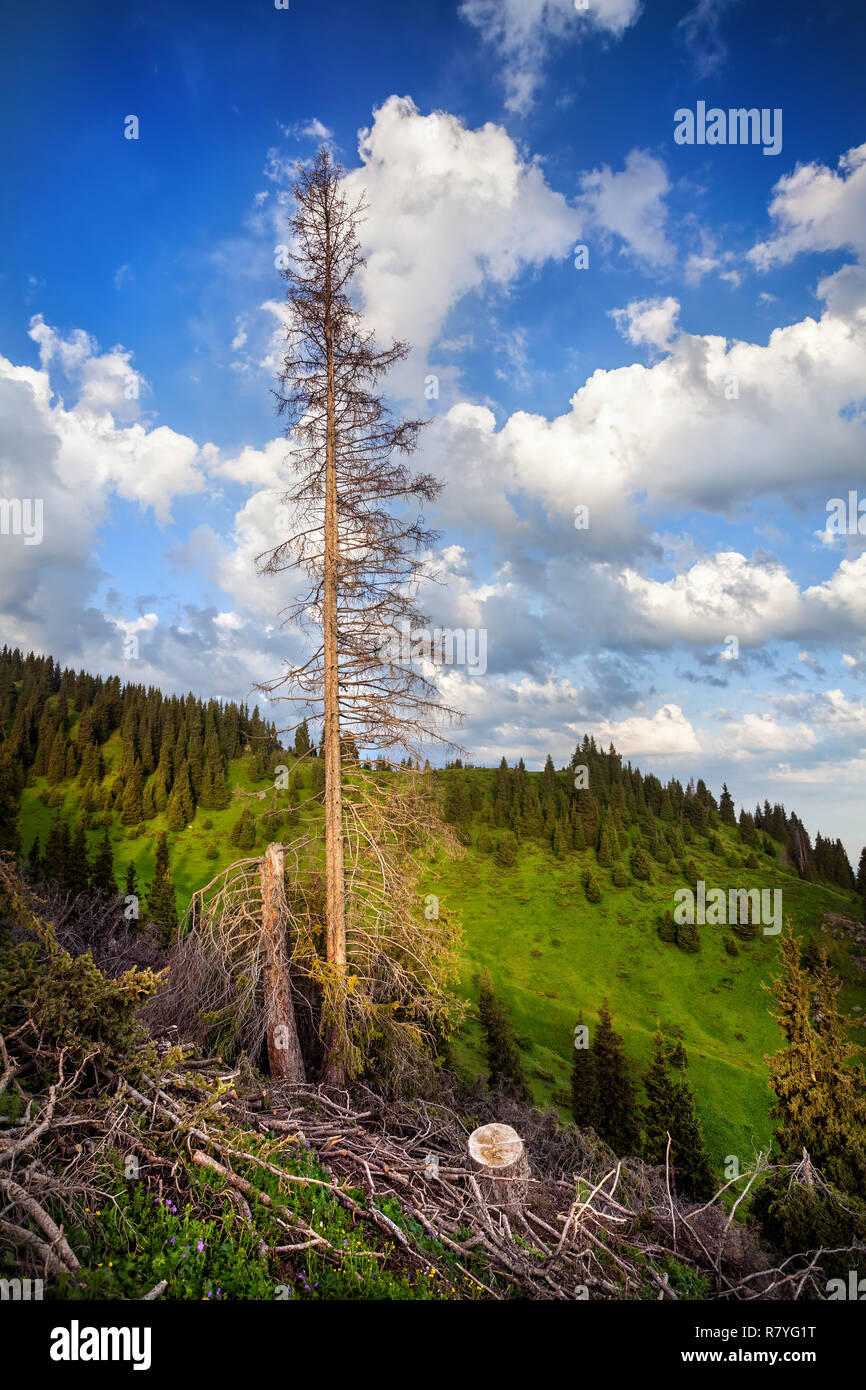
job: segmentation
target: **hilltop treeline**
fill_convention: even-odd
[[[550,848],[559,859],[574,850],[595,849],[599,864],[609,869],[629,855],[634,878],[649,878],[652,860],[666,866],[689,857],[688,845],[707,836],[714,853],[720,848],[713,835],[723,824],[737,828],[744,856],[763,851],[795,867],[803,879],[828,881],[850,891],[855,888],[855,876],[842,842],[817,835],[814,844],[801,820],[782,805],[766,802],[752,814],[744,810],[736,817],[734,801],[725,784],[718,801],[701,778],[684,786],[677,778],[664,783],[652,773],[645,774],[624,760],[612,744],[606,752],[586,735],[566,768],[557,769],[550,755],[540,776],[528,772],[522,759],[512,768],[504,757],[494,775],[487,769],[464,767],[459,760],[446,767],[446,816],[467,844],[472,823],[482,824],[477,848],[497,855],[503,864],[512,863],[518,841],[533,841]]]
[[[131,830],[159,817],[169,832],[181,831],[202,810],[223,810],[230,804],[229,763],[245,758],[251,782],[267,780],[282,757],[310,758],[310,795],[322,792],[324,770],[306,721],[295,730],[291,749],[282,747],[275,723],[265,720],[255,705],[164,694],[158,689],[62,667],[52,658],[5,647],[0,652],[0,847],[21,854],[18,811],[21,788],[34,778],[44,778],[49,786],[41,799],[60,807],[64,784],[77,783],[79,814],[91,831],[117,822]],[[446,817],[466,844],[477,835],[477,847],[507,866],[514,862],[520,841],[539,843],[561,859],[575,851],[594,850],[599,864],[621,878],[650,879],[654,862],[667,868],[692,866],[692,844],[722,851],[716,832],[725,824],[737,830],[742,853],[737,863],[756,868],[761,852],[797,869],[800,877],[866,893],[866,849],[855,876],[842,843],[816,834],[814,844],[800,817],[769,801],[737,816],[727,785],[717,799],[702,779],[666,782],[627,763],[612,745],[605,751],[586,735],[565,768],[557,769],[549,756],[541,774],[528,772],[522,759],[512,768],[504,757],[497,769],[465,768],[459,760],[444,769]],[[103,844],[86,867],[81,827],[56,825],[51,846],[30,845],[31,870],[37,876],[50,865],[57,880],[78,890],[87,875],[93,887],[111,888],[110,846]],[[231,840],[242,851],[253,847],[258,833],[249,807],[243,808]],[[349,763],[361,761],[350,738],[343,749]],[[283,814],[291,819],[291,793],[283,799]]]

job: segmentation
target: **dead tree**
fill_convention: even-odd
[[[293,447],[294,484],[282,498],[292,515],[291,535],[258,560],[263,573],[295,568],[307,577],[308,587],[284,618],[312,635],[312,651],[298,664],[287,663],[283,674],[259,688],[295,703],[288,733],[310,715],[321,720],[325,769],[326,954],[332,980],[324,996],[325,1081],[337,1085],[344,1079],[348,1050],[345,987],[348,966],[344,794],[341,741],[349,738],[365,753],[392,758],[398,749],[420,757],[422,746],[441,736],[442,721],[460,717],[440,703],[436,686],[413,658],[411,631],[427,622],[414,602],[426,552],[437,537],[410,508],[435,500],[441,486],[431,474],[411,473],[399,456],[413,452],[423,421],[395,418],[376,388],[380,378],[409,351],[403,342],[379,350],[350,299],[351,281],[363,263],[357,233],[364,206],[348,202],[340,169],[323,146],[311,168],[299,165],[291,220],[292,250],[288,267],[286,350],[276,395]]]
[[[300,1083],[305,1081],[304,1065],[297,1031],[286,942],[286,911],[284,887],[285,863],[285,848],[280,844],[270,844],[262,859],[260,869],[262,928],[265,961],[263,974],[265,1022],[270,1073],[272,1078]]]

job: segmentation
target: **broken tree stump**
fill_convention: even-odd
[[[262,940],[264,963],[264,1000],[266,1033],[270,1074],[273,1079],[301,1083],[305,1081],[304,1064],[297,1032],[285,935],[287,917],[284,889],[285,847],[273,842],[267,848],[260,864]]]
[[[491,1123],[476,1129],[469,1137],[468,1146],[470,1162],[483,1198],[488,1205],[497,1207],[510,1217],[522,1213],[528,1194],[530,1170],[522,1139],[510,1125]]]

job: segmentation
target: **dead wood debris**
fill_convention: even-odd
[[[533,1168],[526,1207],[509,1217],[484,1201],[466,1157],[467,1121],[445,1104],[385,1101],[364,1087],[334,1093],[313,1085],[244,1086],[219,1057],[193,1059],[184,1045],[156,1046],[156,1066],[142,1066],[135,1080],[103,1074],[102,1089],[83,1095],[59,1057],[56,1079],[38,1099],[26,1098],[17,1079],[28,1067],[14,1057],[14,1040],[0,1038],[0,1094],[11,1085],[27,1103],[22,1117],[0,1130],[0,1243],[12,1248],[21,1273],[76,1276],[80,1266],[63,1228],[88,1205],[115,1200],[98,1185],[108,1152],[136,1156],[138,1174],[160,1191],[190,1162],[220,1175],[243,1224],[257,1233],[260,1255],[284,1258],[309,1249],[337,1262],[340,1254],[297,1213],[294,1199],[302,1186],[323,1186],[360,1226],[371,1228],[395,1247],[404,1266],[437,1271],[443,1288],[458,1297],[453,1266],[473,1281],[479,1296],[492,1299],[678,1298],[669,1273],[671,1259],[705,1279],[711,1299],[808,1298],[820,1290],[822,1251],[773,1264],[717,1198],[699,1207],[671,1195],[669,1174],[634,1161],[619,1162],[597,1142],[565,1158],[583,1158],[582,1171],[562,1172],[563,1150],[555,1154],[549,1122],[541,1117],[537,1133],[524,1134]],[[322,1179],[286,1170],[285,1156],[310,1152],[329,1177]],[[287,1234],[284,1244],[268,1244],[255,1225],[259,1207]],[[257,1186],[256,1172],[279,1176],[282,1201],[277,1203]],[[761,1157],[753,1173],[742,1176],[740,1198],[769,1166]],[[420,1242],[425,1235],[456,1258],[448,1263]],[[154,1300],[165,1291],[162,1283],[142,1296]]]

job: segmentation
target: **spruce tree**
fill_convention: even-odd
[[[120,809],[120,819],[124,825],[138,825],[142,818],[143,801],[142,794],[142,777],[140,764],[136,762],[124,789]]]
[[[34,838],[28,854],[28,869],[31,877],[34,881],[38,881],[41,877],[42,867],[40,841],[38,833]]]
[[[480,981],[479,1003],[478,1007],[488,1068],[488,1080],[491,1087],[501,1086],[520,1099],[529,1101],[531,1098],[510,1016],[506,1008],[495,995],[489,975],[486,970]]]
[[[598,1091],[598,1117],[597,1134],[621,1157],[638,1152],[640,1141],[637,1120],[634,1086],[624,1052],[622,1038],[614,1030],[608,1001],[604,1000],[599,1013],[599,1022],[592,1044],[594,1054]]]
[[[243,850],[249,850],[254,848],[256,839],[256,823],[249,809],[245,807],[232,832],[231,839],[232,844]]]
[[[124,892],[125,896],[138,896],[138,891],[136,873],[136,865],[134,859],[128,863],[125,874],[125,883]]]
[[[65,880],[64,886],[74,893],[81,893],[87,890],[90,878],[90,870],[86,836],[83,820],[79,819],[74,834],[70,837]]]
[[[719,810],[720,818],[724,824],[735,825],[736,821],[734,802],[725,783],[722,790],[719,803]]]
[[[68,863],[70,840],[68,827],[59,812],[52,823],[47,837],[44,864],[44,876],[63,886],[67,885]]]
[[[47,779],[50,784],[56,785],[63,781],[66,774],[65,741],[65,734],[62,728],[57,728],[52,744],[46,772]]]
[[[91,883],[93,888],[116,895],[117,890],[114,876],[113,857],[109,833],[106,827],[92,866]]]
[[[296,757],[300,758],[310,751],[311,742],[308,724],[305,718],[295,731],[294,742],[294,752]]]
[[[647,881],[652,879],[652,863],[643,845],[638,843],[632,855],[632,871],[633,875],[636,880]]]
[[[671,1119],[672,1155],[677,1190],[699,1201],[708,1200],[713,1194],[716,1186],[708,1153],[705,1149],[700,1121],[697,1115],[694,1094],[684,1072],[680,1080],[675,1083],[673,1090],[673,1113]]]
[[[646,1101],[643,1107],[643,1157],[647,1163],[655,1165],[664,1164],[667,1150],[668,1136],[672,1138],[675,1107],[674,1085],[670,1073],[669,1049],[659,1028],[653,1038],[650,1061],[644,1077]]]
[[[178,920],[174,884],[171,876],[166,833],[162,832],[158,838],[154,875],[148,896],[148,913],[151,920],[159,927],[161,944],[167,945],[177,930]]]
[[[578,1047],[575,1043],[572,1056],[571,1087],[571,1104],[573,1120],[579,1129],[597,1128],[598,1120],[598,1092],[594,1053],[591,1047]],[[578,1020],[578,1026],[584,1027],[582,1014]]]
[[[19,822],[19,773],[8,743],[0,751],[0,849],[5,849],[16,855],[20,853],[21,846]]]

